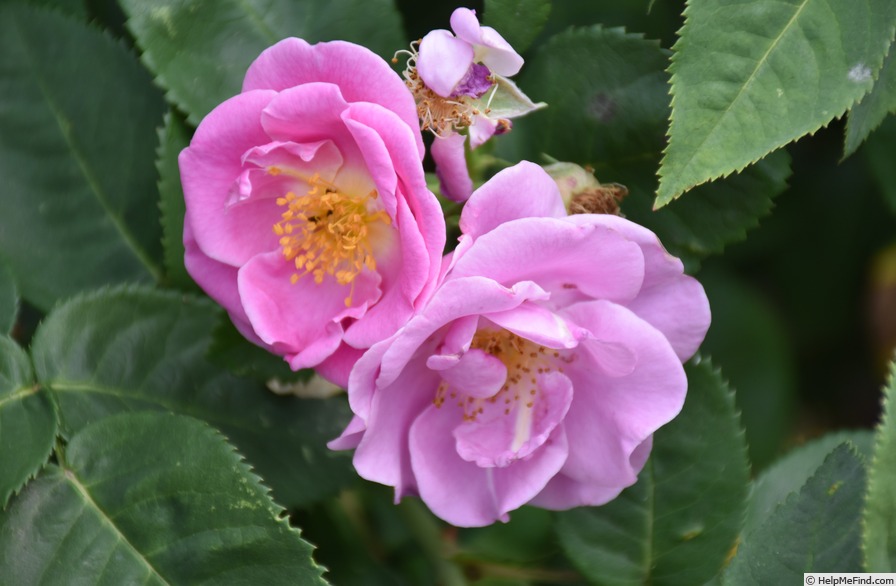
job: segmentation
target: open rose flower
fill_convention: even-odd
[[[476,148],[493,136],[511,130],[511,120],[545,105],[532,103],[507,77],[517,74],[523,65],[523,59],[497,31],[490,27],[480,25],[474,11],[459,7],[452,14],[450,22],[453,32],[441,29],[429,32],[409,54],[408,66],[404,75],[417,103],[422,129],[431,131],[436,137],[431,148],[443,194],[457,201],[464,201],[472,194],[473,184],[467,169],[464,152],[465,136],[458,132],[463,131],[469,135],[471,148]]]
[[[433,194],[427,190],[421,163],[424,151],[414,102],[403,83],[386,62],[363,47],[341,41],[312,45],[291,37],[267,49],[248,69],[241,93],[218,106],[200,123],[189,147],[180,154],[179,162],[187,209],[184,236],[186,267],[197,283],[226,309],[235,324],[248,339],[286,358],[292,368],[316,367],[329,379],[344,386],[349,370],[361,351],[396,331],[427,300],[438,275],[445,231],[441,210]]]
[[[634,482],[650,453],[652,434],[681,411],[688,383],[681,363],[697,351],[711,320],[707,299],[699,282],[684,274],[681,262],[667,253],[652,232],[617,216],[587,214],[567,216],[555,182],[537,165],[522,163],[498,174],[470,197],[461,216],[462,237],[443,282],[423,311],[392,337],[373,346],[356,364],[350,376],[349,397],[355,417],[331,448],[356,448],[353,465],[364,478],[395,487],[396,498],[418,494],[436,515],[458,526],[480,526],[507,519],[509,512],[527,503],[552,509],[604,504]]]

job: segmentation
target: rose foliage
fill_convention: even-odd
[[[892,414],[896,255],[893,184],[896,2],[772,0],[607,3],[487,0],[470,5],[382,0],[125,0],[74,2],[18,0],[0,3],[0,380],[0,584],[243,584],[513,586],[564,584],[685,586],[799,583],[805,572],[893,572],[896,566],[896,430]]]

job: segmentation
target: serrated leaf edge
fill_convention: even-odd
[[[674,193],[664,193],[663,187],[668,177],[664,172],[669,149],[672,143],[672,128],[675,123],[675,112],[676,98],[675,89],[677,56],[680,54],[678,48],[689,25],[690,17],[689,13],[693,0],[686,0],[686,5],[683,12],[684,24],[677,34],[677,40],[672,48],[673,54],[670,60],[670,64],[666,71],[670,74],[669,82],[670,108],[669,125],[666,132],[667,144],[662,153],[662,157],[658,171],[659,184],[653,209],[658,210],[676,199],[693,188],[715,180],[726,178],[733,173],[739,172],[773,152],[805,136],[814,136],[816,132],[826,127],[833,121],[841,118],[866,95],[871,92],[871,88],[848,104],[844,108],[841,112],[832,115],[828,121],[820,124],[799,136],[775,145],[764,154],[728,171],[687,186]],[[896,33],[896,22],[891,28],[891,39]],[[873,70],[879,73],[883,64],[883,58],[880,65]],[[803,7],[810,0],[804,0]]]
[[[16,401],[24,400],[25,397],[44,392],[52,410],[54,427],[49,445],[39,464],[32,470],[19,482],[17,487],[13,487],[5,494],[0,494],[0,511],[5,511],[11,499],[20,493],[24,487],[48,466],[50,456],[53,452],[54,444],[59,432],[60,421],[55,402],[51,394],[37,382],[34,366],[29,353],[9,337],[0,335],[0,337],[8,338],[26,358],[29,370],[30,386],[25,386],[17,390],[0,402],[0,406],[10,401],[10,399],[25,390],[32,388],[33,392],[15,398]]]
[[[880,464],[880,445],[885,440],[886,430],[894,425],[893,401],[896,396],[896,359],[890,365],[890,370],[885,383],[881,400],[882,412],[881,419],[874,434],[873,454],[871,460],[868,464],[868,472],[867,487],[863,505],[863,512],[861,522],[862,537],[861,542],[863,564],[865,571],[885,571],[879,568],[871,568],[870,563],[867,539],[869,518],[872,512],[868,506],[872,496],[876,493],[877,482],[875,482],[877,476],[874,472]],[[892,571],[891,567],[886,571]]]
[[[270,514],[274,522],[284,528],[302,542],[310,547],[309,554],[318,548],[303,537],[301,529],[290,525],[286,509],[273,499],[272,492],[245,457],[222,431],[205,421],[185,414],[148,410],[117,413],[94,422],[78,431],[72,439],[80,435],[95,425],[116,418],[124,418],[142,414],[150,414],[154,416],[179,418],[198,422],[214,441],[220,441],[226,447],[226,456],[232,459],[234,466],[247,478],[250,485],[257,489],[263,505]],[[83,492],[97,510],[103,513],[104,521],[109,517],[93,500],[86,491],[81,491],[82,486],[75,471],[64,464],[58,467],[66,477],[77,482],[79,492]],[[318,576],[322,584],[326,584],[322,577],[325,568],[314,561],[313,556],[309,555],[311,569],[318,570]],[[115,530],[138,555],[151,568],[161,577],[139,550],[132,546],[124,535],[113,525]]]

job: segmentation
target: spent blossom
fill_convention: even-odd
[[[523,59],[497,31],[490,27],[480,25],[474,11],[460,7],[453,12],[450,21],[453,32],[442,29],[431,31],[418,42],[413,43],[409,51],[407,65],[403,75],[415,99],[422,129],[435,134],[432,150],[443,193],[456,201],[465,201],[472,192],[473,184],[466,167],[464,152],[465,134],[469,136],[471,148],[476,148],[494,135],[508,132],[512,127],[511,118],[523,115],[544,105],[531,102],[507,77],[515,75],[523,66]]]
[[[310,44],[291,37],[264,51],[248,69],[241,93],[218,106],[200,123],[189,147],[179,157],[186,207],[184,238],[186,267],[196,282],[227,310],[234,324],[248,339],[284,357],[293,369],[315,367],[328,379],[344,386],[351,366],[363,350],[397,330],[421,306],[436,284],[444,241],[444,220],[434,195],[426,187],[421,163],[424,151],[414,103],[402,81],[383,60],[365,48],[345,42]]]
[[[426,307],[393,336],[375,345],[357,362],[350,376],[349,399],[355,417],[331,448],[355,448],[354,465],[362,477],[394,487],[396,499],[418,494],[436,515],[457,526],[479,526],[509,519],[507,514],[525,503],[552,509],[604,504],[634,483],[651,450],[653,432],[679,414],[688,386],[682,363],[695,353],[707,330],[711,313],[701,284],[683,273],[682,262],[668,254],[652,232],[618,216],[598,214],[567,215],[556,184],[541,168],[526,162],[501,172],[474,193],[464,207],[460,222],[463,234],[456,250],[445,260],[447,273]]]

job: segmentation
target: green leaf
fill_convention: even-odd
[[[896,4],[888,0],[785,0],[781,1],[689,0],[685,13],[686,17],[670,70],[673,99],[669,141],[660,171],[656,207],[665,205],[690,188],[741,169],[805,134],[812,133],[841,115],[873,87],[873,77],[881,67],[896,26]]]
[[[17,497],[0,520],[0,563],[5,581],[11,584],[310,584],[323,584],[322,570],[311,558],[311,547],[283,517],[284,510],[273,503],[256,475],[219,433],[196,419],[164,413],[122,414],[87,426],[72,438],[66,450],[66,462],[62,468],[52,466]]]
[[[18,308],[19,301],[17,288],[12,273],[4,263],[0,262],[0,334],[10,333],[15,324]]]
[[[118,289],[79,297],[59,307],[47,317],[35,335],[32,351],[38,381],[56,395],[64,433],[71,435],[93,421],[122,411],[165,410],[201,418],[221,430],[240,450],[272,488],[277,502],[291,508],[304,505],[336,491],[353,477],[347,454],[329,451],[324,443],[337,436],[348,419],[348,408],[342,400],[319,401],[277,396],[255,381],[235,377],[206,360],[211,332],[223,314],[210,302],[177,293],[132,289]]]
[[[40,6],[50,9],[57,10],[62,13],[75,17],[81,20],[86,20],[88,16],[84,0],[29,0],[29,4],[33,6]]]
[[[861,154],[866,157],[870,172],[891,211],[896,214],[896,168],[893,164],[893,153],[896,148],[896,117],[892,116],[885,120],[881,127],[870,136]]]
[[[4,508],[11,494],[17,491],[44,466],[51,452],[57,428],[57,422],[49,396],[35,384],[29,356],[14,341],[0,334],[0,463],[0,509]]]
[[[159,182],[162,240],[167,281],[171,286],[188,291],[196,291],[197,287],[184,267],[184,252],[183,239],[185,204],[179,173],[178,158],[179,152],[188,146],[191,138],[191,131],[176,112],[169,112],[164,118],[164,126],[159,129],[159,145],[156,164],[160,177]]]
[[[0,254],[11,267],[23,297],[45,310],[59,299],[111,282],[148,281],[161,275],[157,259],[160,255],[153,154],[156,141],[154,130],[161,118],[163,103],[148,74],[125,48],[102,33],[63,16],[17,4],[0,5],[0,93],[5,97],[0,116],[0,171],[5,189],[0,201]]]
[[[497,30],[512,47],[519,53],[523,53],[538,35],[546,23],[551,11],[551,4],[549,0],[485,0],[484,7],[483,23]]]
[[[864,97],[861,102],[850,110],[846,127],[844,151],[844,158],[852,154],[860,146],[873,130],[881,124],[888,114],[896,112],[896,48],[891,44],[890,49],[871,92]]]
[[[628,218],[655,231],[669,251],[684,260],[692,269],[705,255],[720,252],[726,244],[743,238],[772,207],[771,199],[786,188],[790,157],[782,152],[732,178],[706,186],[680,202],[655,212],[652,208],[669,109],[667,78],[668,54],[658,43],[621,30],[596,27],[559,33],[537,51],[519,77],[519,85],[532,99],[547,102],[549,107],[515,121],[513,132],[495,139],[500,156],[508,160],[543,160],[543,155],[593,168],[601,183],[622,183],[631,191],[621,208]]]
[[[508,523],[497,523],[490,526],[473,529],[461,529],[458,538],[460,549],[460,556],[473,560],[483,560],[499,563],[526,565],[536,564],[546,559],[556,548],[552,533],[552,517],[549,511],[533,507],[524,507],[516,510]]]
[[[557,533],[562,546],[572,561],[592,583],[602,585],[685,585],[702,584],[718,573],[737,538],[746,504],[749,475],[744,438],[735,409],[733,395],[709,362],[696,360],[686,366],[689,384],[687,399],[680,416],[655,433],[652,455],[636,484],[622,492],[617,499],[601,507],[575,509],[558,515]]]
[[[874,456],[869,467],[868,490],[863,516],[864,524],[862,537],[865,563],[864,572],[896,572],[896,422],[893,411],[894,401],[896,394],[896,363],[891,365],[889,379],[884,391],[884,414],[875,436]]]
[[[724,258],[718,262],[708,263],[698,275],[709,299],[712,310],[712,323],[701,348],[722,367],[731,385],[737,389],[736,403],[740,411],[754,471],[765,467],[781,453],[781,447],[792,432],[793,418],[797,401],[796,359],[792,341],[776,308],[757,287],[735,273],[724,268]],[[690,196],[669,205],[673,207],[690,201]]]
[[[848,442],[865,460],[870,460],[872,445],[872,432],[867,430],[857,430],[831,433],[808,443],[791,451],[762,473],[754,482],[743,531],[743,535],[749,535],[770,518],[778,506],[785,502],[789,495],[799,491],[809,478],[821,465],[829,454],[839,445]]]
[[[127,25],[143,50],[143,61],[168,91],[168,97],[188,114],[188,120],[195,125],[218,104],[240,92],[245,71],[264,49],[287,37],[296,36],[311,43],[339,39],[360,43],[382,56],[390,56],[405,45],[399,16],[391,0],[202,0],[120,0],[128,19]]]
[[[792,493],[759,528],[744,538],[723,577],[723,584],[732,586],[801,583],[803,572],[861,572],[860,529],[860,515],[866,482],[864,462],[848,443],[837,447],[809,479],[798,493]]]
[[[773,208],[773,198],[787,190],[787,180],[791,173],[789,155],[784,150],[771,154],[740,172],[721,180],[694,188],[686,198],[676,201],[657,211],[651,210],[650,197],[644,197],[644,191],[623,201],[622,210],[628,218],[654,231],[669,250],[680,257],[692,271],[702,258],[722,252],[727,244],[744,240],[748,230],[757,227],[761,218],[770,214]]]

